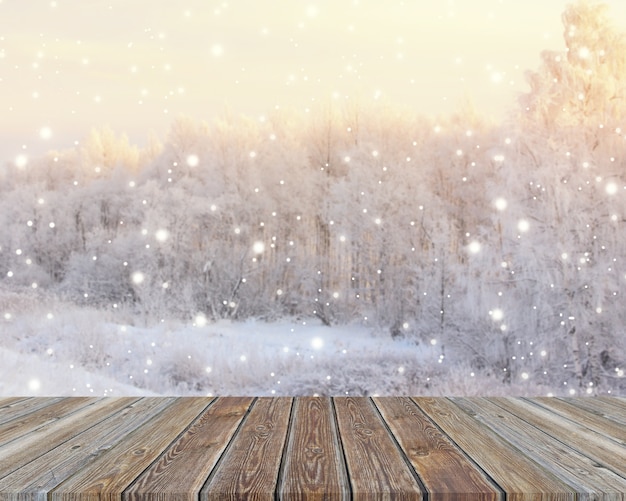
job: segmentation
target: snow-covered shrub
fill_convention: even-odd
[[[161,376],[165,378],[164,386],[158,390],[166,393],[179,394],[205,394],[210,391],[210,382],[205,363],[200,358],[198,350],[188,345],[173,348],[166,356],[165,360],[161,363],[160,372]]]
[[[47,326],[48,332],[46,336],[49,346],[55,347],[58,357],[78,367],[82,367],[88,370],[106,371],[113,359],[113,355],[118,339],[115,333],[116,327],[105,322],[106,317],[102,312],[91,309],[74,308],[68,313],[56,312],[54,317]]]

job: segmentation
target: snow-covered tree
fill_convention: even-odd
[[[544,136],[552,144],[562,138],[576,136],[579,147],[587,148],[589,153],[623,126],[622,120],[626,109],[626,83],[623,77],[626,70],[626,37],[613,24],[606,4],[595,0],[579,0],[567,6],[562,16],[564,31],[565,50],[557,51],[551,50],[542,52],[542,62],[539,69],[526,74],[531,91],[521,97],[521,120],[533,125],[534,135]]]
[[[568,6],[563,15],[565,51],[547,51],[542,54],[542,64],[537,71],[528,73],[530,92],[521,97],[516,132],[510,148],[512,154],[506,157],[499,172],[508,197],[508,208],[499,216],[504,227],[503,248],[510,271],[516,272],[514,283],[529,282],[526,291],[531,299],[526,309],[538,332],[544,333],[541,342],[548,351],[567,348],[569,356],[563,378],[573,377],[580,386],[596,387],[608,375],[602,364],[602,355],[612,350],[619,335],[616,327],[625,321],[616,300],[621,289],[618,263],[624,255],[624,228],[622,187],[626,184],[622,122],[626,107],[626,87],[623,76],[626,66],[626,44],[624,36],[611,24],[606,5],[592,1],[581,0]]]

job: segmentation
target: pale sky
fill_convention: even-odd
[[[12,160],[19,155],[37,155],[47,150],[68,148],[84,138],[93,127],[110,126],[116,133],[127,133],[132,143],[144,144],[151,130],[163,138],[173,120],[181,115],[208,121],[226,110],[259,118],[277,106],[302,110],[318,105],[357,99],[362,106],[381,98],[393,105],[427,115],[448,114],[467,96],[479,111],[498,120],[513,103],[516,95],[527,90],[523,75],[525,70],[538,68],[542,49],[563,50],[561,15],[567,0],[327,0],[0,0],[0,160]],[[626,0],[607,0],[610,14],[620,28],[626,28]]]

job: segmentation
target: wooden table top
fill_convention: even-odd
[[[438,500],[626,500],[626,398],[508,398],[308,397],[284,398],[222,397],[216,398],[176,397],[60,398],[0,398],[0,500],[17,499],[85,500],[282,499],[411,499]]]

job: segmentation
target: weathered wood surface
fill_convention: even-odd
[[[424,397],[326,398],[258,398],[248,397],[188,398],[0,398],[0,500],[139,500],[280,499],[298,500],[385,499],[408,499],[436,501],[588,501],[626,501],[626,400],[614,398],[428,398]]]
[[[280,494],[283,498],[292,500],[311,499],[342,500],[349,497],[348,479],[343,457],[343,452],[340,446],[332,403],[330,399],[325,398],[308,397],[295,399],[291,420],[291,431],[288,444],[285,450],[285,457],[290,460],[283,462],[282,478]]]

